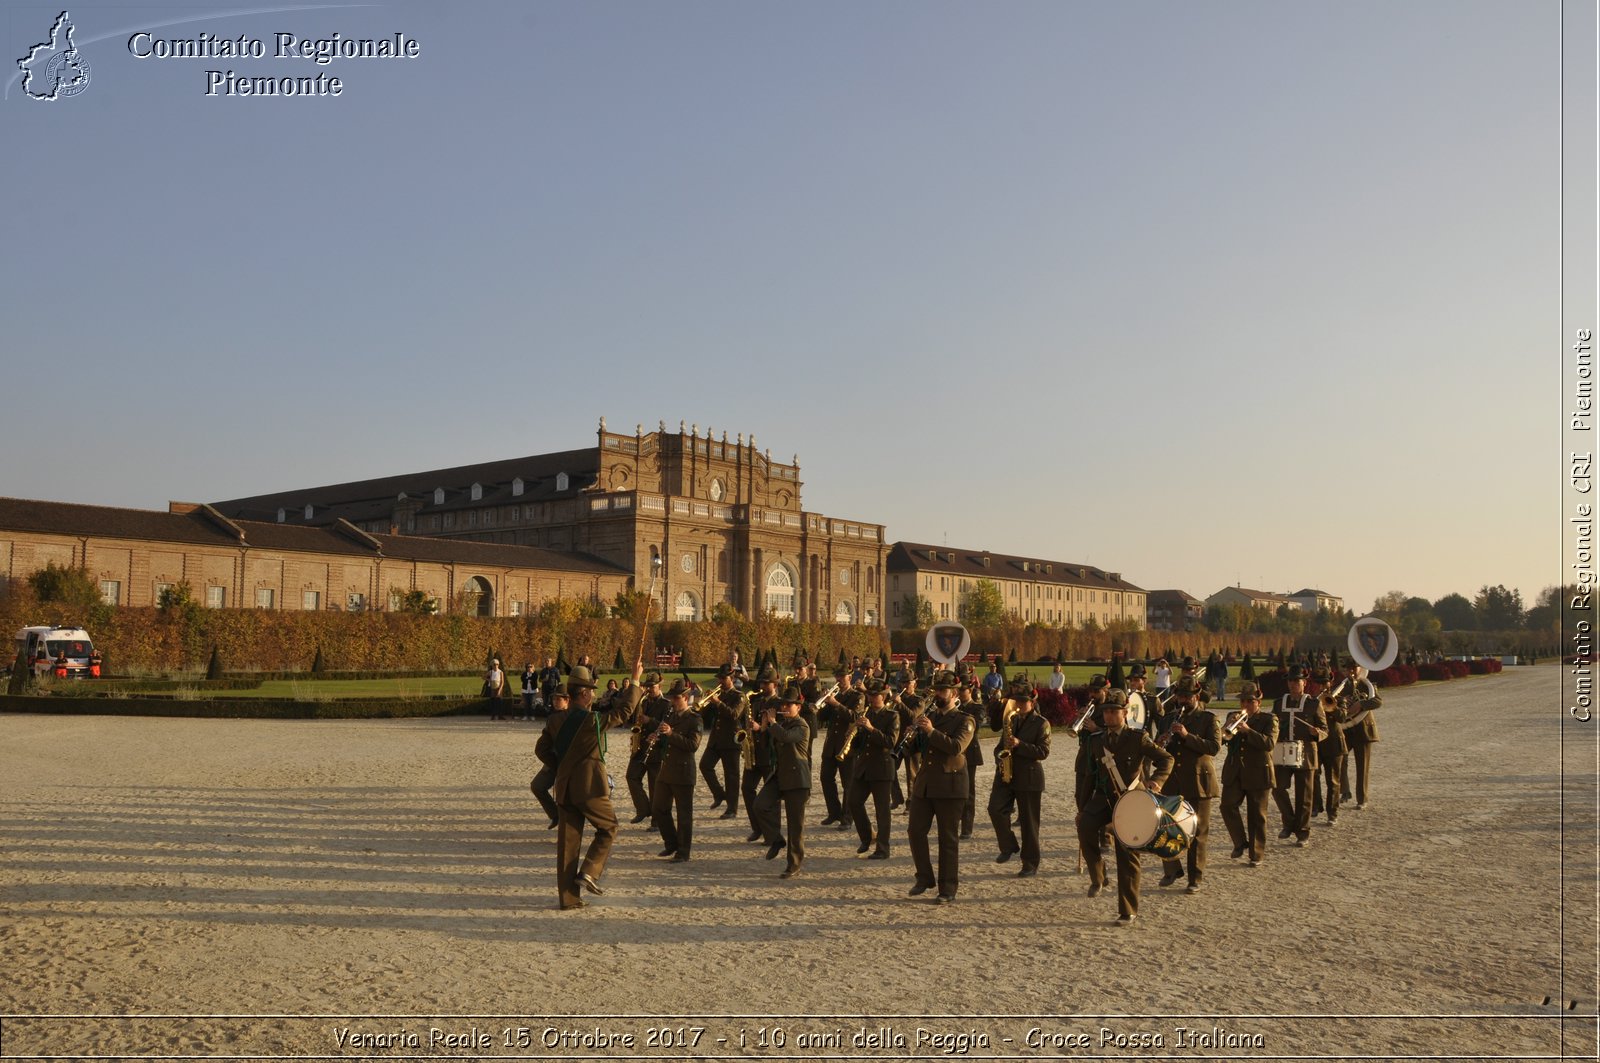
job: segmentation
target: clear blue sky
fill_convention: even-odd
[[[61,5],[11,1],[0,13],[10,79],[0,111],[7,143],[0,309],[9,379],[0,494],[147,508],[584,446],[602,415],[614,428],[683,420],[755,436],[780,459],[799,453],[808,509],[887,524],[889,537],[1100,564],[1147,588],[1324,588],[1361,610],[1390,588],[1432,598],[1502,582],[1531,598],[1559,578],[1558,6],[1528,2],[1213,3],[933,2],[489,2],[346,5],[192,20],[277,4],[70,5],[91,82],[81,94],[43,104],[21,94],[15,60],[47,35]],[[272,58],[276,32],[417,39],[413,60]],[[265,41],[266,59],[136,59],[126,38],[141,29],[159,38],[248,35]],[[250,76],[340,76],[340,98],[207,98],[208,68]]]

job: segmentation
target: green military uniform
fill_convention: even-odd
[[[1051,726],[1035,709],[1036,697],[1030,684],[1014,690],[1013,695],[1019,706],[1010,719],[1009,731],[1016,744],[1008,747],[1005,721],[995,748],[996,770],[994,774],[988,810],[1000,850],[997,862],[1005,863],[1016,853],[1021,852],[1020,878],[1036,874],[1041,858],[1040,833],[1042,796],[1045,786],[1043,762],[1050,754]],[[1010,825],[1013,808],[1016,812],[1021,835],[1020,841]],[[1011,781],[1003,780],[1003,766],[1009,760]]]
[[[696,776],[695,753],[700,743],[701,717],[686,705],[682,710],[670,709],[663,722],[670,733],[655,738],[652,760],[659,760],[652,798],[652,814],[664,845],[662,856],[671,856],[676,863],[690,859],[693,834],[693,793]],[[672,688],[672,695],[687,697],[687,686],[680,680]]]
[[[953,902],[959,883],[959,845],[960,823],[970,787],[966,756],[975,732],[974,719],[954,702],[947,708],[934,707],[927,716],[932,730],[919,731],[913,745],[922,760],[910,787],[908,817],[908,843],[917,875],[911,894],[916,896],[937,885],[939,903]],[[928,834],[936,819],[938,826],[938,872],[936,877],[930,855]],[[954,673],[942,672],[935,678],[936,690],[955,691]]]
[[[1090,896],[1100,893],[1106,878],[1100,840],[1112,821],[1114,805],[1120,795],[1103,759],[1103,753],[1109,752],[1125,785],[1131,786],[1136,779],[1144,778],[1147,765],[1155,765],[1145,784],[1149,789],[1158,789],[1172,771],[1173,757],[1154,743],[1147,732],[1123,726],[1116,729],[1081,733],[1076,761],[1076,783],[1077,825],[1080,850],[1091,879]],[[1140,861],[1138,854],[1114,839],[1118,876],[1118,907],[1121,920],[1130,921],[1138,914]],[[1124,691],[1111,690],[1106,705],[1125,705]]]

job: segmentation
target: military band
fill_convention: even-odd
[[[960,841],[969,834],[980,726],[997,725],[987,806],[1001,865],[1018,859],[1017,878],[1040,874],[1045,773],[1052,735],[1029,679],[1011,683],[992,716],[980,702],[964,701],[960,675],[943,668],[927,679],[932,696],[917,696],[921,682],[912,674],[897,697],[875,676],[858,685],[847,672],[826,692],[803,663],[780,695],[774,669],[760,671],[760,691],[745,697],[725,665],[711,694],[696,701],[686,677],[661,696],[661,675],[635,667],[629,694],[601,712],[591,672],[580,666],[551,700],[552,713],[535,751],[543,766],[531,784],[557,833],[558,903],[564,909],[584,906],[583,891],[597,894],[618,829],[605,768],[606,727],[632,725],[626,780],[637,824],[649,818],[662,843],[660,858],[687,863],[693,851],[696,756],[704,736],[708,754],[698,764],[726,818],[737,816],[741,793],[752,832],[770,860],[787,852],[782,878],[800,876],[806,860],[805,817],[815,771],[828,806],[825,825],[854,826],[860,860],[892,859],[892,819],[900,763],[907,765],[907,835],[914,878],[911,897],[937,890],[938,903],[952,903],[960,887]],[[1313,815],[1325,811],[1333,824],[1343,797],[1343,760],[1354,762],[1356,808],[1365,807],[1379,696],[1359,670],[1319,698],[1305,694],[1306,676],[1298,667],[1286,673],[1287,693],[1266,707],[1254,682],[1239,686],[1240,711],[1223,722],[1204,705],[1194,676],[1179,678],[1164,703],[1143,696],[1144,668],[1133,665],[1127,691],[1112,689],[1102,674],[1071,695],[1087,702],[1069,734],[1077,740],[1075,831],[1091,898],[1108,886],[1105,848],[1116,853],[1118,922],[1134,921],[1140,906],[1141,852],[1153,852],[1163,861],[1162,887],[1187,877],[1187,893],[1199,892],[1206,875],[1211,803],[1219,798],[1234,857],[1259,868],[1266,853],[1268,793],[1277,801],[1282,833],[1306,844]],[[1155,796],[1158,821],[1178,824],[1178,844],[1148,842],[1124,821],[1124,797],[1140,787]],[[1131,722],[1131,700],[1143,701],[1155,735]],[[581,851],[586,826],[595,831],[586,853]],[[1219,785],[1215,758],[1226,744]],[[816,705],[823,734],[806,711]],[[1151,802],[1139,794],[1132,811]]]

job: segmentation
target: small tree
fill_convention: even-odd
[[[40,603],[58,607],[57,614],[60,621],[75,619],[81,622],[88,622],[102,612],[104,606],[99,588],[86,569],[59,566],[52,562],[28,577],[28,581]]]
[[[938,621],[932,602],[916,593],[904,595],[903,602],[903,612],[914,619],[913,627],[923,629],[931,628]]]
[[[224,676],[223,665],[218,648],[214,644],[212,648],[206,672],[206,679],[211,680],[221,680]]]
[[[324,673],[325,669],[324,655],[321,647],[319,645],[316,650],[314,659],[311,668],[312,675],[320,675]]]

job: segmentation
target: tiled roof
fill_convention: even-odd
[[[989,579],[1017,579],[1035,582],[1142,592],[1140,588],[1112,573],[1084,564],[981,551],[975,551],[901,541],[893,544],[885,562],[888,571],[933,571]]]
[[[249,496],[213,503],[214,507],[228,516],[276,522],[278,509],[285,508],[287,521],[305,524],[304,506],[313,505],[312,524],[323,524],[339,518],[358,522],[390,517],[402,493],[420,504],[424,513],[502,503],[539,501],[569,497],[594,483],[598,475],[598,447],[580,449],[357,481]],[[556,491],[556,476],[565,471],[570,479],[566,491]],[[519,477],[525,482],[522,495],[512,495],[512,482]],[[474,501],[469,492],[474,483],[482,487],[482,497]],[[444,488],[444,502],[434,503],[435,490]]]
[[[328,553],[370,557],[377,554],[390,559],[607,574],[627,574],[627,570],[590,555],[523,546],[415,536],[369,535],[342,524],[313,527],[242,520],[217,519],[203,506],[187,512],[166,512],[0,497],[0,531],[99,537],[222,546],[239,546],[242,531],[244,545],[256,549],[292,552]]]

